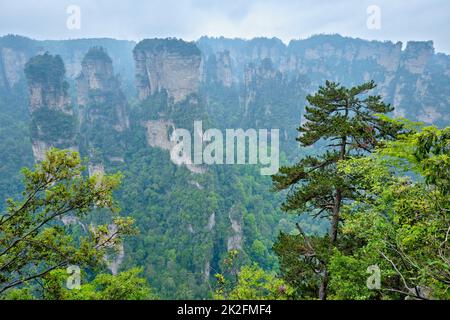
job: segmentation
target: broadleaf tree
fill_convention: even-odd
[[[32,282],[42,283],[42,279],[53,271],[64,268],[69,265],[93,268],[102,266],[106,253],[121,243],[123,235],[135,232],[132,219],[121,217],[117,214],[118,209],[113,199],[113,192],[120,184],[120,175],[94,175],[89,177],[84,173],[85,169],[76,151],[52,149],[47,152],[44,160],[36,164],[34,170],[23,169],[25,187],[21,199],[16,200],[8,199],[6,211],[0,215],[0,296],[15,288],[21,288]],[[86,233],[76,237],[68,231],[69,226],[64,223],[64,218],[82,219],[92,212],[99,212],[101,209],[109,209],[113,215],[112,219],[113,231],[106,225],[91,226]]]
[[[330,283],[335,299],[371,299],[375,298],[392,299],[450,299],[450,248],[448,243],[450,232],[450,128],[426,127],[401,136],[396,140],[388,143],[367,157],[351,159],[339,164],[339,171],[359,189],[363,191],[358,198],[343,207],[343,214],[346,219],[342,231],[345,235],[362,244],[350,251],[335,250],[331,259],[332,277]],[[366,283],[366,269],[370,266],[376,266],[380,271],[380,288],[367,288]]]

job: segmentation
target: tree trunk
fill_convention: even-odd
[[[325,269],[320,287],[319,288],[319,299],[322,300],[326,300],[327,298],[327,294],[328,276],[328,271]]]
[[[330,255],[332,247],[336,244],[337,240],[339,219],[340,217],[340,211],[342,200],[342,190],[338,187],[334,199],[334,204],[332,209],[332,213],[330,229],[329,234],[331,246],[330,249]],[[324,273],[319,290],[319,299],[326,300],[327,294],[327,288],[329,277],[327,268]],[[341,145],[339,159],[344,160],[346,156],[346,145],[347,137],[343,136],[341,140]]]
[[[342,192],[341,190],[337,190],[336,192],[333,209],[332,212],[332,216],[330,230],[329,234],[331,242],[331,244],[335,244],[337,240],[338,227],[340,212],[340,208],[342,200]]]
[[[333,204],[331,223],[329,237],[330,235],[331,244],[333,245],[336,243],[337,239],[338,227],[342,197],[342,192],[341,188],[337,187],[337,188],[334,200],[334,206]],[[345,136],[341,138],[341,142],[339,160],[344,160],[346,157],[346,149],[347,137]]]

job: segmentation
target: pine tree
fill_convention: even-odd
[[[338,234],[340,218],[340,210],[343,203],[353,198],[356,191],[352,188],[351,184],[337,173],[337,163],[350,157],[358,157],[371,152],[383,140],[393,138],[400,128],[394,124],[383,120],[376,114],[384,114],[394,110],[391,106],[383,102],[379,95],[368,95],[369,91],[376,88],[376,84],[372,81],[351,88],[347,88],[336,83],[327,81],[325,86],[321,86],[316,94],[307,96],[308,105],[304,116],[306,120],[298,129],[300,135],[297,139],[302,147],[318,147],[314,150],[324,150],[323,153],[303,158],[295,165],[281,168],[279,174],[273,176],[275,190],[289,190],[285,201],[282,206],[283,211],[300,214],[306,213],[316,217],[329,218],[330,226],[328,236],[324,238],[308,237],[301,229],[300,225],[297,225],[302,243],[300,252],[303,257],[303,263],[308,264],[318,276],[318,297],[326,300],[328,277],[327,259],[333,247],[338,245]],[[310,278],[304,281],[309,282]]]

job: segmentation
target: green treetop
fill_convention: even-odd
[[[0,215],[0,295],[13,288],[21,287],[32,281],[38,281],[54,270],[60,269],[70,265],[77,265],[81,267],[95,267],[102,263],[106,251],[120,244],[121,236],[133,232],[131,219],[116,216],[112,220],[116,227],[112,234],[106,225],[89,228],[86,235],[76,238],[69,233],[66,226],[61,222],[65,217],[80,218],[84,217],[95,209],[106,208],[116,213],[117,209],[112,196],[112,191],[118,187],[120,180],[120,175],[110,175],[85,177],[83,173],[85,168],[81,165],[81,161],[77,152],[62,150],[52,149],[47,152],[45,160],[37,164],[34,171],[27,169],[23,170],[25,186],[22,199],[15,201],[9,198],[6,212]]]
[[[338,299],[369,299],[373,298],[394,299],[402,298],[425,299],[450,299],[450,249],[448,243],[450,231],[450,128],[440,130],[435,127],[426,127],[402,136],[397,140],[389,143],[368,157],[352,159],[339,164],[339,171],[361,191],[359,196],[351,203],[343,206],[343,214],[345,221],[342,231],[344,235],[360,245],[350,250],[335,250],[330,265],[332,277],[330,283],[334,297]],[[366,284],[368,275],[366,269],[371,266],[376,266],[380,271],[380,284],[378,288],[369,288]]]

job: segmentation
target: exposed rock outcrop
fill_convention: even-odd
[[[242,78],[242,74],[244,71],[244,67],[249,63],[258,63],[265,59],[269,59],[274,62],[276,66],[283,64],[286,59],[285,50],[286,52],[286,47],[280,39],[276,38],[269,39],[260,37],[249,40],[237,39],[229,39],[222,37],[217,38],[201,37],[197,43],[204,56],[208,57],[213,54],[217,56],[219,62],[220,60],[220,55],[226,52],[235,76]]]
[[[124,246],[122,242],[109,246],[114,252],[113,254],[109,254],[105,255],[104,259],[107,266],[113,275],[117,275],[120,267],[123,261],[125,254]],[[118,229],[117,225],[113,223],[108,225],[108,233],[106,237],[107,238],[111,237],[112,242],[116,238],[115,234],[117,233]]]
[[[9,93],[23,80],[25,80],[24,73],[24,68],[27,61],[36,54],[36,46],[32,40],[24,37],[12,35],[8,35],[0,38],[0,93],[2,88],[5,93]]]
[[[231,236],[229,236],[227,243],[227,247],[228,251],[235,250],[241,250],[243,245],[243,235],[242,218],[241,214],[236,206],[234,206],[230,208],[229,214],[229,218],[231,225],[232,232]]]
[[[247,89],[250,80],[254,81],[258,66],[264,59],[270,59],[275,70],[281,72],[283,81],[304,75],[311,82],[306,89],[312,93],[327,80],[335,81],[347,86],[355,85],[364,81],[374,80],[378,85],[377,91],[385,101],[393,104],[396,109],[396,114],[441,125],[449,124],[450,118],[448,111],[449,99],[446,95],[450,88],[450,55],[435,54],[432,41],[416,42],[408,42],[404,51],[401,43],[370,41],[345,37],[338,35],[321,35],[302,40],[292,40],[287,46],[277,39],[255,39],[247,41],[239,39],[211,38],[203,37],[198,42],[203,54],[209,56],[229,51],[234,79]],[[255,97],[247,91],[247,96],[243,99],[241,108],[246,108]]]
[[[150,99],[162,92],[168,99],[154,101],[150,104],[155,110],[145,110],[146,115],[150,114],[150,119],[142,119],[142,125],[147,129],[147,141],[149,146],[162,149],[170,152],[177,143],[169,138],[176,127],[176,121],[183,121],[186,114],[193,114],[194,109],[198,109],[199,103],[198,94],[201,78],[201,56],[200,51],[195,44],[175,39],[146,39],[137,44],[133,52],[136,66],[136,75],[138,95],[140,100]],[[184,153],[185,158],[175,165],[185,165],[192,173],[202,173],[206,171],[199,165],[192,164],[188,155]],[[143,108],[148,107],[143,101]],[[180,111],[185,112],[184,116]]]
[[[153,147],[168,151],[170,152],[177,142],[171,140],[170,135],[173,130],[175,130],[175,126],[173,122],[169,120],[160,119],[158,120],[150,120],[145,122],[144,125],[147,130],[147,142],[150,147]],[[174,163],[180,165],[184,165],[193,173],[200,174],[205,172],[205,168],[199,165],[193,164],[189,157],[181,160],[182,163]]]
[[[156,147],[165,150],[171,150],[174,143],[170,141],[169,132],[174,130],[175,127],[172,121],[160,120],[150,120],[145,123],[147,130],[147,139],[148,145],[152,147]]]
[[[89,176],[93,176],[96,175],[100,177],[102,177],[105,173],[104,165],[101,163],[97,164],[91,164],[88,166],[88,170]]]
[[[210,216],[208,220],[208,223],[206,228],[208,231],[212,231],[215,226],[216,222],[215,213],[214,211]]]
[[[254,100],[256,95],[262,90],[266,89],[275,82],[280,84],[282,80],[282,73],[274,68],[272,62],[269,58],[266,58],[258,65],[251,63],[246,66],[244,76],[245,100],[245,109],[247,112],[248,105]]]
[[[140,99],[142,100],[153,94],[162,90],[166,90],[169,97],[176,103],[186,99],[189,95],[198,91],[200,80],[200,75],[201,56],[200,51],[194,43],[189,43],[181,40],[171,39],[147,39],[140,42],[134,49],[134,57],[136,65],[136,75],[138,94]]]
[[[411,41],[413,42],[408,42],[401,62],[400,66],[404,68],[409,72],[413,74],[422,74],[430,61],[434,54],[434,49],[432,41],[423,42],[419,42]]]
[[[68,92],[68,85],[64,78],[65,74],[65,69],[62,60],[59,56],[52,56],[47,53],[37,56],[29,60],[26,65],[25,70],[28,83],[29,101],[29,110],[31,114],[32,122],[31,134],[32,134],[33,153],[36,161],[42,160],[46,150],[52,146],[65,149],[78,149],[76,143],[76,119]]]
[[[101,47],[92,47],[83,59],[81,72],[77,79],[78,91],[78,105],[85,109],[81,119],[92,124],[102,118],[103,121],[108,121],[115,131],[121,132],[130,127],[127,111],[127,102],[125,96],[121,90],[120,83],[114,73],[112,62],[105,49]],[[96,106],[107,106],[107,108],[99,108]]]
[[[310,84],[304,77],[289,75],[276,68],[271,59],[267,58],[257,63],[251,63],[246,66],[241,91],[240,107],[243,113],[241,126],[247,128],[279,128],[284,149],[289,148],[291,150],[295,148],[295,140],[293,139],[297,134],[296,130],[301,117],[301,112],[306,104],[305,100]]]
[[[66,76],[70,79],[74,79],[80,74],[82,67],[82,61],[86,52],[93,46],[101,46],[107,49],[116,67],[116,72],[120,73],[128,88],[132,88],[134,81],[134,67],[133,63],[132,50],[135,45],[132,41],[117,40],[104,38],[100,39],[53,40],[39,41],[16,35],[7,35],[0,38],[0,88],[6,88],[10,90],[16,86],[20,81],[25,79],[23,71],[25,64],[31,57],[48,52],[54,55],[60,55],[64,62],[66,70]]]
[[[17,51],[11,48],[6,47],[1,49],[0,55],[1,59],[1,64],[3,68],[5,82],[5,86],[11,88],[15,86],[19,82],[22,77],[24,67],[28,59],[26,53],[22,51]]]
[[[104,48],[100,47],[93,47],[88,51],[83,60],[81,72],[77,79],[77,98],[80,111],[80,125],[84,143],[85,152],[92,158],[102,150],[107,150],[101,158],[116,158],[122,156],[125,143],[124,133],[130,126],[127,110],[127,100],[121,89],[119,80],[115,77],[111,59]],[[93,159],[94,163],[103,159]]]
[[[450,89],[450,56],[441,54],[437,55],[434,52],[433,42],[430,41],[426,42],[408,42],[406,48],[402,53],[402,58],[393,83],[391,91],[394,92],[392,99],[394,107],[404,116],[411,119],[415,119],[429,124],[446,125],[450,122],[450,115],[448,111],[450,100],[448,93]]]
[[[235,81],[232,69],[232,64],[230,54],[228,50],[223,52],[218,52],[217,54],[213,54],[209,57],[208,62],[206,66],[204,71],[205,77],[205,81],[209,83],[216,83],[220,84],[225,87],[231,87]]]

